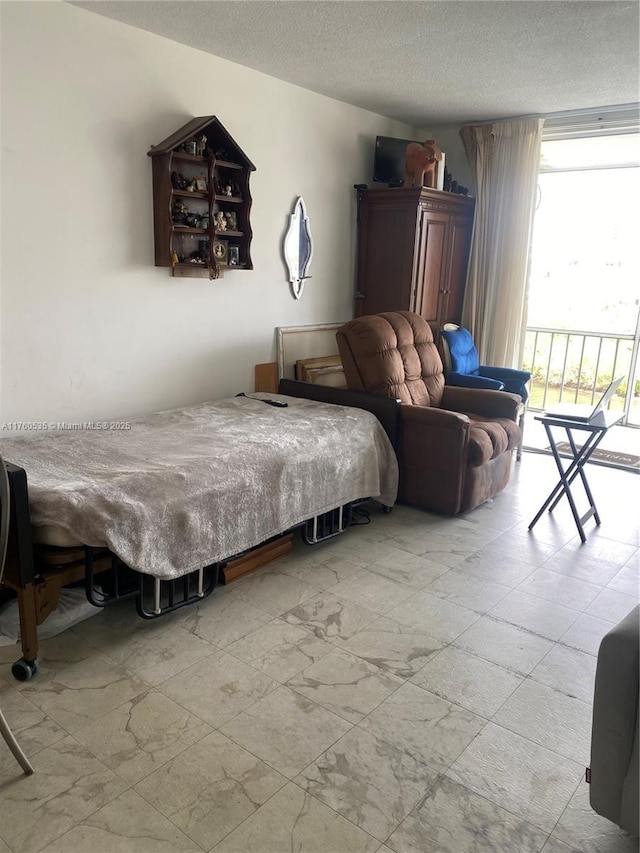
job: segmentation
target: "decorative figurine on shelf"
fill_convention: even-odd
[[[171,174],[171,184],[174,189],[183,190],[188,186],[188,182],[181,173],[174,171]]]
[[[215,216],[215,223],[216,231],[227,231],[227,222],[223,211],[218,211]]]
[[[205,263],[208,263],[210,255],[209,254],[209,244],[208,240],[198,240],[198,248],[199,254],[202,259]]]
[[[190,140],[183,143],[184,152],[191,155],[196,155],[196,140]]]
[[[196,154],[199,156],[204,156],[208,141],[206,135],[202,134],[201,136],[197,137],[196,142]]]
[[[445,168],[444,173],[444,183],[443,188],[445,191],[466,196],[469,194],[469,189],[453,179],[451,172]]]
[[[200,218],[197,213],[189,213],[186,217],[186,225],[192,228],[196,228],[199,226]]]
[[[208,215],[204,215],[200,218],[198,227],[205,230],[208,230],[209,226],[209,217]]]
[[[174,265],[179,263],[179,259],[178,254],[174,251],[173,251],[171,256],[172,264],[174,264]]]
[[[185,225],[188,211],[188,206],[183,201],[176,199],[173,204],[172,211],[172,218],[175,225]]]
[[[234,212],[225,212],[226,226],[227,230],[234,231],[238,231],[237,220],[237,214]]]
[[[224,187],[223,194],[226,196],[232,196],[232,189],[231,185],[227,185]]]
[[[406,152],[404,187],[427,187],[436,188],[436,175],[437,163],[442,160],[443,154],[435,142],[435,140],[429,139],[422,145],[416,142],[412,142],[407,145]]]

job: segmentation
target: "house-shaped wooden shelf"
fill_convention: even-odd
[[[188,277],[217,278],[227,269],[253,269],[250,250],[252,237],[250,221],[251,199],[248,177],[256,168],[214,115],[194,118],[166,139],[147,152],[152,159],[155,251],[155,265],[171,268],[173,276]]]

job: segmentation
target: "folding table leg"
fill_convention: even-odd
[[[566,434],[572,451],[573,458],[567,469],[564,469],[550,425],[544,422],[544,426],[552,453],[559,473],[560,479],[530,524],[528,530],[532,529],[548,507],[551,513],[559,502],[563,495],[566,495],[582,543],[587,542],[583,524],[593,516],[598,526],[601,520],[584,470],[584,466],[604,436],[606,431],[592,432],[583,446],[579,450],[574,440],[570,427],[565,427]],[[589,502],[589,509],[583,516],[579,515],[571,490],[571,485],[579,474]]]

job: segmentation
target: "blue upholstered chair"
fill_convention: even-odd
[[[478,353],[471,333],[466,328],[447,323],[441,331],[446,384],[457,386],[505,391],[519,394],[523,402],[523,406],[519,421],[522,430],[524,426],[524,417],[528,391],[527,384],[531,378],[531,372],[511,368],[480,365]],[[521,455],[521,444],[517,453],[517,460]]]
[[[447,384],[467,387],[486,388],[497,390],[503,390],[520,395],[524,404],[528,397],[527,383],[531,380],[531,372],[510,368],[480,365],[478,353],[471,334],[466,328],[458,327],[449,324],[442,329],[442,337],[445,343],[445,374]]]

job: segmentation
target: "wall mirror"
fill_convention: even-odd
[[[308,272],[313,252],[313,243],[307,214],[303,198],[299,197],[289,218],[290,222],[283,244],[283,255],[289,271],[289,280],[292,286],[293,294],[297,300],[301,297],[305,280],[311,277]]]

